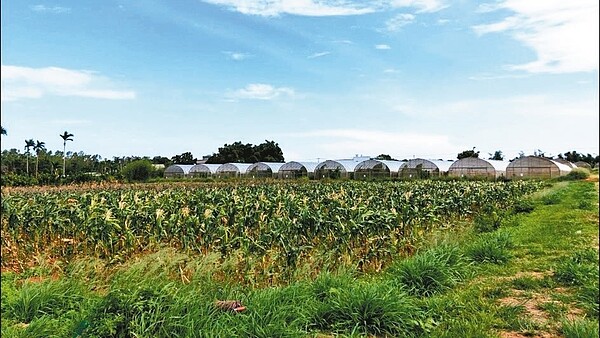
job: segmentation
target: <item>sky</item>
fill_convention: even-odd
[[[63,150],[62,132],[75,134],[66,150],[112,158],[116,156],[172,156],[190,151],[197,158],[217,152],[219,147],[238,141],[257,145],[267,140],[278,142],[287,161],[315,161],[387,154],[395,158],[456,159],[457,153],[474,148],[485,159],[499,149],[507,159],[540,151],[552,156],[569,151],[599,154],[598,64],[599,60],[599,6],[596,0],[493,1],[445,0],[214,0],[50,1],[2,0],[1,5],[1,124],[9,134],[1,136],[2,149],[24,149],[26,139],[43,140],[48,150]]]

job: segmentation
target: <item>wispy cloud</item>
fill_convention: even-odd
[[[382,50],[389,50],[392,48],[389,45],[385,44],[377,44],[379,45],[375,45],[375,49]]]
[[[1,65],[2,92],[2,101],[13,101],[23,99],[34,99],[41,98],[48,95],[65,96],[72,96],[105,99],[134,99],[136,95],[134,91],[126,91],[101,88],[112,85],[109,80],[94,73],[89,71],[71,70],[57,67],[35,68],[24,67],[8,65]]]
[[[401,14],[399,14],[392,18],[386,21],[386,29],[391,32],[399,31],[401,28],[414,22],[415,18],[415,16],[411,14],[405,13]]]
[[[49,7],[39,4],[41,5],[34,5],[29,7],[32,11],[44,13],[58,14],[69,13],[71,10],[71,8],[56,6]]]
[[[501,21],[488,24],[473,26],[474,31],[481,35],[491,33],[508,32],[515,39],[534,50],[537,55],[537,60],[528,63],[509,66],[514,70],[522,70],[534,73],[562,73],[598,71],[599,47],[598,43],[599,33],[599,5],[597,0],[549,1],[524,1],[508,0],[497,4],[480,7],[480,11],[489,12],[501,9],[512,11],[514,14],[505,18]]]
[[[291,88],[285,87],[275,87],[271,85],[267,84],[256,83],[254,84],[250,84],[245,87],[234,92],[229,95],[232,99],[249,99],[266,100],[270,100],[275,99],[282,96],[293,96],[295,91]]]
[[[330,4],[326,2],[313,0],[300,0],[296,1],[276,0],[202,0],[205,2],[213,4],[225,6],[233,10],[244,14],[264,16],[277,16],[283,14],[287,14],[305,16],[337,16],[358,15],[372,13],[375,9],[364,3],[359,1],[351,2],[344,1],[344,2],[335,1]]]
[[[228,59],[236,61],[241,61],[246,59],[252,56],[251,54],[247,53],[238,52],[226,51],[221,52],[226,55]]]
[[[449,6],[444,1],[434,0],[393,0],[389,3],[394,7],[402,8],[408,7],[417,8],[417,13],[428,12],[437,12]]]
[[[331,54],[331,52],[327,51],[323,51],[325,52],[318,52],[308,56],[308,57],[306,58],[311,59],[322,57]]]

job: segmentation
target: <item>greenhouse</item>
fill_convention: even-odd
[[[246,174],[247,170],[252,164],[244,163],[226,163],[221,165],[217,168],[216,173],[220,177],[237,177]]]
[[[357,164],[354,170],[354,179],[365,179],[382,178],[397,177],[400,170],[407,162],[395,161],[370,159],[361,162]]]
[[[399,173],[399,177],[406,178],[426,178],[434,176],[439,176],[446,173],[449,169],[451,164],[453,163],[452,161],[434,160],[430,160],[418,158],[416,159],[412,159],[405,163],[405,164],[401,169]]]
[[[583,161],[579,161],[574,163],[578,168],[582,168],[590,170],[592,170],[592,166],[588,163]]]
[[[320,163],[316,162],[301,162],[291,161],[286,163],[280,167],[278,173],[278,177],[283,179],[305,177],[314,178],[315,168]]]
[[[562,159],[558,158],[556,159],[551,159],[554,161],[568,166],[572,169],[577,167],[577,165],[565,159]]]
[[[565,175],[571,171],[570,167],[566,165],[550,159],[542,157],[529,156],[516,159],[507,166],[506,171],[506,178],[553,178]]]
[[[268,162],[258,162],[251,165],[246,171],[248,176],[254,178],[276,178],[278,174],[280,167],[284,165],[284,163]]]
[[[474,157],[470,157],[466,158],[463,158],[456,161],[449,167],[448,174],[449,176],[494,179],[505,176],[506,172],[506,167],[511,163],[507,161],[487,160]]]
[[[164,172],[164,178],[183,177],[187,177],[189,173],[190,169],[195,165],[174,164],[166,168]]]
[[[194,177],[209,177],[215,174],[216,174],[216,170],[220,167],[220,164],[197,164],[193,166],[192,166],[190,170],[189,171],[189,176]]]
[[[354,160],[327,160],[318,164],[315,169],[315,178],[319,179],[326,178],[352,178],[354,170],[358,162]]]

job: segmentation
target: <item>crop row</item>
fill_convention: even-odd
[[[420,181],[416,182],[369,182],[298,183],[180,186],[161,190],[133,188],[129,189],[16,193],[2,194],[2,265],[13,264],[24,257],[45,253],[68,259],[75,255],[87,254],[105,258],[126,257],[144,250],[150,245],[161,244],[202,253],[219,253],[222,259],[236,252],[264,271],[295,267],[299,259],[326,253],[335,259],[347,258],[358,264],[380,264],[400,252],[409,250],[415,239],[432,228],[459,218],[468,217],[485,207],[506,208],[523,196],[541,187],[539,182],[526,181],[506,182]]]

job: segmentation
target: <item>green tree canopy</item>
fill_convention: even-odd
[[[185,152],[180,155],[176,155],[171,158],[171,161],[175,164],[196,164],[196,160],[192,154],[191,152]]]
[[[377,160],[397,160],[393,158],[390,155],[386,154],[381,154],[374,158]]]
[[[220,147],[218,153],[212,155],[207,161],[207,163],[220,164],[231,162],[238,163],[272,162],[284,162],[284,157],[281,148],[273,141],[269,141],[265,140],[265,142],[255,146],[251,144],[243,144],[242,142],[238,141],[231,144],[226,144],[222,147]]]
[[[504,159],[504,155],[503,155],[502,151],[498,150],[497,151],[496,150],[492,156],[492,154],[488,154],[490,155],[489,159],[492,160],[502,160]]]
[[[474,146],[472,150],[466,150],[458,154],[457,157],[459,160],[463,158],[473,157],[478,158],[480,153],[479,151],[475,151],[475,147]]]
[[[147,160],[136,160],[129,163],[122,169],[122,174],[124,178],[131,182],[134,181],[147,181],[151,176],[154,170],[152,164]]]

